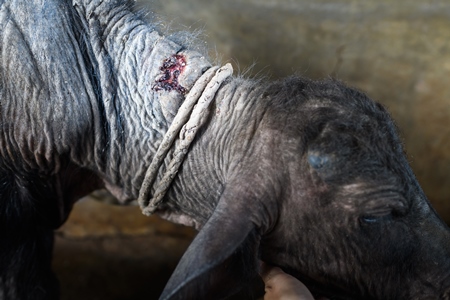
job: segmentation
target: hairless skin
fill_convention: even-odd
[[[283,272],[280,268],[267,265],[263,263],[261,267],[261,276],[264,282],[265,286],[265,291],[264,300],[314,300],[314,298],[306,286],[299,281],[294,277],[290,275]]]

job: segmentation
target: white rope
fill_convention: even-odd
[[[205,122],[209,111],[209,105],[220,87],[225,80],[232,75],[233,71],[232,65],[228,63],[221,68],[213,67],[208,70],[197,80],[192,88],[187,95],[185,100],[179,109],[173,121],[163,139],[145,175],[139,194],[138,202],[142,210],[145,215],[151,215],[156,209],[162,200],[168,190],[180,167],[196,134]],[[159,171],[168,152],[171,148],[179,133],[180,142],[176,146],[172,159],[161,180],[155,183]],[[151,200],[149,199],[151,190],[155,185],[155,192]]]

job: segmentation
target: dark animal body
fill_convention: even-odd
[[[392,120],[384,108],[361,93],[333,80],[315,81],[294,77],[272,83],[231,77],[222,83],[214,98],[206,123],[197,134],[183,163],[156,213],[175,222],[195,226],[199,233],[183,257],[163,293],[161,299],[215,299],[227,297],[257,275],[259,259],[278,266],[305,282],[314,293],[341,299],[450,299],[450,232],[431,207],[409,166]],[[50,268],[53,230],[64,222],[77,199],[95,189],[106,188],[125,204],[137,198],[147,169],[186,95],[211,64],[184,35],[163,36],[150,24],[139,18],[124,1],[0,0],[0,84],[0,299],[58,299],[58,283]],[[172,149],[163,164],[167,169]]]

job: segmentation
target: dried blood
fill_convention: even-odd
[[[183,71],[186,65],[186,58],[182,55],[176,54],[164,60],[162,66],[160,67],[161,75],[156,81],[154,87],[153,85],[153,90],[157,91],[161,90],[170,91],[174,90],[184,94],[186,93],[186,88],[185,88],[179,84],[178,79],[180,75]]]

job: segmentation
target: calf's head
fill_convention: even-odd
[[[448,296],[450,285],[450,236],[447,226],[438,218],[428,202],[409,166],[393,123],[385,109],[362,94],[333,82],[323,84],[313,84],[317,90],[301,104],[295,113],[298,119],[299,132],[303,139],[296,158],[293,150],[288,153],[287,165],[290,183],[281,207],[277,226],[262,241],[262,258],[281,266],[303,280],[315,291],[330,296],[354,299],[435,299]]]
[[[217,298],[231,293],[230,286],[238,286],[241,281],[257,273],[257,259],[277,265],[303,281],[315,294],[342,299],[450,299],[450,232],[429,204],[409,166],[392,120],[384,108],[361,93],[334,81],[314,82],[304,79],[293,78],[270,85],[257,99],[266,112],[253,136],[251,155],[241,159],[240,164],[229,177],[216,209],[188,250],[168,284],[162,298],[192,297]]]

